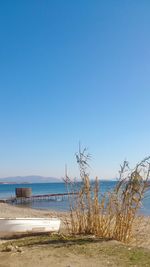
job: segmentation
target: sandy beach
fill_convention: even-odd
[[[44,217],[48,218],[53,217],[59,217],[61,220],[61,230],[64,231],[65,229],[64,221],[67,216],[67,213],[48,210],[38,210],[29,208],[19,207],[14,206],[3,203],[0,203],[0,217],[3,218],[8,218],[25,217],[23,218],[30,217]],[[135,236],[131,244],[140,247],[142,247],[150,249],[150,217],[142,216],[136,218],[135,223],[134,234]]]
[[[48,210],[41,210],[29,208],[13,206],[8,204],[2,203],[0,203],[0,218],[53,218],[59,217],[61,221],[60,233],[61,232],[65,232],[65,226],[64,222],[67,215],[65,212],[60,212]],[[3,236],[0,232],[0,244],[2,241]]]
[[[150,217],[137,217],[135,227],[134,229],[135,237],[129,246],[126,246],[116,241],[100,241],[82,243],[74,241],[74,240],[67,242],[56,241],[52,240],[50,236],[40,240],[35,244],[21,245],[22,253],[17,253],[16,251],[6,252],[0,252],[0,267],[13,267],[17,266],[23,267],[27,266],[35,267],[39,266],[46,267],[50,265],[52,266],[61,267],[71,266],[76,267],[81,266],[94,267],[117,266],[142,266],[149,266],[150,258]],[[37,210],[29,208],[18,207],[9,205],[8,204],[0,203],[0,217],[10,218],[21,217],[59,217],[62,221],[62,234],[64,230],[64,226],[63,222],[67,214],[60,212],[51,211],[47,210]],[[134,256],[139,253],[140,253],[141,260],[146,258],[149,261],[145,263],[139,261],[138,258],[140,256]],[[1,246],[4,241],[5,242],[1,236],[0,240]],[[137,257],[137,262],[135,265],[135,261],[134,257]],[[14,241],[17,242],[25,242],[24,241]],[[133,265],[132,264],[132,256],[133,258]],[[29,243],[33,240],[31,239]],[[13,244],[11,240],[9,241]]]
[[[20,207],[9,205],[4,203],[0,203],[0,217],[3,218],[3,217],[8,218],[25,217],[25,218],[32,217],[55,217],[59,216],[60,217],[64,216],[64,214],[63,212],[59,212],[48,210],[41,210],[29,208]]]

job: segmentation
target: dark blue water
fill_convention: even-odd
[[[0,199],[7,199],[15,196],[15,188],[24,187],[28,187],[32,188],[32,194],[34,195],[47,194],[59,193],[63,193],[67,192],[66,187],[64,183],[35,183],[33,184],[0,184]],[[26,206],[31,207],[37,209],[52,209],[54,210],[65,211],[69,209],[68,200],[66,199],[62,200],[61,198],[58,198],[57,201],[53,201],[45,200],[34,202],[27,203]],[[143,201],[142,208],[141,206],[140,213],[141,213],[145,215],[150,215],[150,193],[148,193]],[[116,183],[115,181],[101,181],[100,184],[100,191],[102,194],[113,189]]]

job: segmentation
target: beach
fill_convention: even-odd
[[[59,216],[61,217],[65,214],[64,212],[60,212],[48,210],[41,210],[29,208],[23,207],[19,207],[3,203],[0,203],[0,217],[3,218],[10,218],[25,217],[25,218],[32,217],[55,217]]]
[[[24,207],[19,207],[3,203],[0,203],[0,218],[53,218],[59,217],[61,221],[61,226],[60,230],[63,231],[65,231],[65,227],[64,223],[66,216],[66,212],[57,211],[49,210],[41,210]],[[0,239],[2,236],[2,234],[0,232]],[[0,241],[1,243],[1,240]]]
[[[61,230],[62,232],[66,232],[65,225],[65,219],[68,218],[68,212],[64,212],[49,210],[40,210],[23,207],[18,207],[11,205],[3,203],[0,203],[0,218],[27,218],[36,218],[40,217],[45,218],[57,217],[61,219]],[[135,221],[134,234],[134,238],[131,243],[131,245],[150,249],[150,217],[148,216],[138,216]]]
[[[150,218],[145,216],[141,217],[138,217],[135,222],[135,226],[134,230],[135,236],[134,240],[127,246],[120,243],[122,242],[112,241],[114,240],[109,241],[101,240],[97,242],[97,241],[81,243],[77,241],[73,240],[68,242],[59,240],[53,240],[53,237],[49,235],[47,237],[43,237],[31,245],[30,242],[32,243],[32,239],[28,241],[28,245],[24,245],[24,239],[14,242],[23,242],[23,245],[21,245],[21,253],[17,253],[16,251],[5,252],[0,252],[0,267],[15,267],[13,266],[22,267],[27,266],[35,267],[39,266],[46,267],[50,265],[64,267],[69,266],[73,267],[86,266],[90,267],[121,266],[141,266],[139,265],[134,265],[130,264],[130,258],[132,258],[132,254],[140,253],[147,253],[146,259],[150,254]],[[64,223],[66,216],[67,218],[69,213],[46,210],[37,210],[29,208],[18,207],[3,203],[0,203],[0,217],[10,218],[21,217],[44,217],[48,218],[53,217],[59,217],[62,222],[61,230],[60,232],[62,236],[65,229]],[[2,246],[2,242],[8,242],[1,237],[0,242]],[[9,241],[13,244],[12,240]],[[142,265],[145,266],[150,266],[148,265]],[[115,256],[113,255],[115,252]]]

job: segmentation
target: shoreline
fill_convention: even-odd
[[[67,215],[67,212],[60,211],[47,209],[36,209],[29,207],[25,207],[17,206],[5,203],[0,203],[0,217],[11,218],[22,217],[27,218],[43,216],[46,217],[54,217],[56,216],[63,217]]]
[[[27,207],[19,207],[4,203],[0,203],[0,217],[3,218],[18,218],[22,217],[27,218],[36,217],[34,218],[43,217],[47,218],[54,217],[58,217],[60,218],[62,222],[60,232],[65,231],[65,226],[64,221],[65,223],[67,216],[68,218],[68,212],[64,212],[52,210],[40,210]],[[135,223],[133,231],[134,235],[134,238],[130,245],[136,246],[137,247],[141,247],[145,248],[150,249],[150,216],[137,216],[135,220]],[[1,241],[2,241],[2,237],[0,236]]]

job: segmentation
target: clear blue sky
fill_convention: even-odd
[[[19,175],[26,175],[35,174],[59,177],[64,175],[64,165],[68,162],[69,172],[73,176],[77,174],[74,162],[74,154],[77,150],[79,139],[83,145],[88,147],[93,158],[91,164],[91,174],[106,178],[111,178],[116,176],[119,165],[124,159],[128,159],[132,164],[150,154],[150,0],[105,1],[93,0],[42,0],[28,0],[24,1],[16,0],[0,1],[0,177]]]

